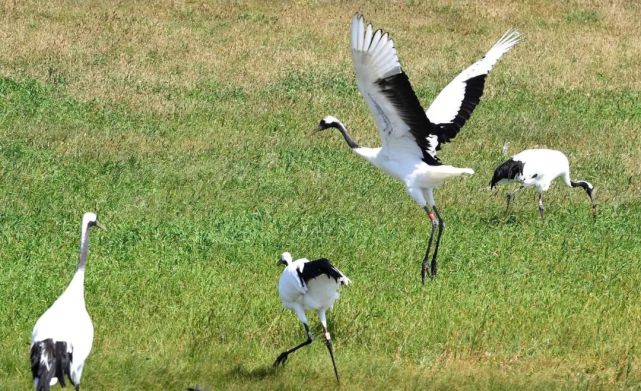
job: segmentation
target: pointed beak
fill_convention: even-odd
[[[106,228],[98,221],[97,220],[95,225],[96,227],[106,231]]]
[[[318,132],[322,130],[320,126],[317,127],[313,129],[305,135],[307,136],[305,137],[311,137],[318,133]]]

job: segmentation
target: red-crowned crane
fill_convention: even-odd
[[[31,353],[31,366],[35,390],[40,391],[48,391],[51,385],[59,383],[61,387],[65,387],[65,375],[69,378],[77,391],[79,391],[81,378],[85,362],[91,350],[93,338],[93,325],[86,308],[84,294],[84,285],[85,267],[88,253],[89,235],[90,228],[94,226],[103,228],[99,222],[95,213],[87,212],[82,217],[80,253],[76,271],[69,285],[51,306],[40,317],[37,321],[32,332]]]
[[[350,137],[344,124],[333,116],[327,116],[320,121],[317,131],[333,128],[338,129],[353,152],[402,182],[412,199],[426,211],[432,225],[421,270],[421,277],[424,285],[429,264],[429,277],[437,275],[437,256],[441,238],[445,225],[434,199],[433,190],[448,178],[475,173],[471,168],[460,168],[442,164],[436,154],[443,144],[452,140],[470,117],[482,95],[486,76],[498,60],[521,40],[517,31],[507,31],[481,59],[464,70],[447,85],[434,100],[430,107],[424,111],[406,75],[401,68],[393,42],[387,33],[380,30],[373,31],[371,24],[365,25],[363,16],[356,14],[352,21],[351,40],[352,56],[358,87],[370,110],[378,129],[382,147],[376,148],[361,147]],[[431,261],[428,265],[434,233],[438,226],[438,233]]]
[[[516,154],[496,168],[490,183],[491,189],[499,184],[519,181],[521,185],[517,190],[507,193],[507,203],[506,214],[508,213],[511,203],[518,192],[529,187],[535,187],[538,193],[538,206],[541,218],[544,219],[544,209],[542,199],[542,193],[548,190],[551,184],[556,178],[561,177],[564,183],[569,187],[580,187],[586,192],[592,205],[593,218],[596,218],[596,205],[593,198],[594,186],[585,180],[571,181],[570,176],[570,167],[566,155],[559,151],[547,149],[529,149]]]
[[[334,303],[339,298],[339,289],[341,285],[348,285],[351,281],[339,270],[331,264],[329,260],[323,258],[311,261],[305,258],[293,261],[290,253],[286,252],[281,255],[279,262],[286,266],[279,280],[279,293],[283,306],[293,311],[304,327],[307,339],[302,343],[281,353],[274,362],[274,366],[283,365],[291,353],[311,343],[313,338],[306,315],[307,310],[316,310],[324,331],[325,342],[331,358],[337,382],[340,380],[334,357],[332,343],[326,320],[326,311],[332,308]]]

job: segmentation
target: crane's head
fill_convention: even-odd
[[[98,228],[105,229],[99,221],[96,214],[92,212],[87,212],[83,215],[83,219],[82,221],[83,227],[91,228],[91,227],[95,226]]]
[[[311,135],[324,130],[332,128],[340,129],[341,122],[335,117],[330,115],[323,118],[319,123],[319,125],[309,134]]]
[[[286,266],[290,264],[292,261],[292,257],[290,253],[288,252],[284,252],[280,257],[278,263]]]

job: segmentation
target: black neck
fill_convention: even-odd
[[[592,197],[592,189],[590,185],[585,181],[580,180],[575,182],[573,181],[571,181],[571,186],[574,187],[579,187],[583,188],[590,197]]]
[[[348,133],[344,125],[340,122],[337,122],[331,125],[336,128],[340,131],[349,147],[353,149],[358,148],[359,148],[359,145],[355,142],[352,139]]]

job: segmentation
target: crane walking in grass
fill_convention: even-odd
[[[485,55],[482,59],[465,69],[444,88],[428,109],[424,111],[406,75],[401,68],[394,44],[388,34],[380,30],[373,31],[371,24],[365,25],[363,17],[358,14],[353,17],[351,35],[352,56],[358,87],[370,110],[378,129],[382,147],[376,148],[361,147],[350,137],[344,124],[333,116],[327,116],[320,121],[317,131],[333,128],[338,129],[349,147],[358,155],[402,182],[412,199],[426,211],[432,225],[421,269],[422,284],[429,266],[429,277],[437,275],[437,255],[445,223],[435,203],[433,190],[449,178],[474,174],[472,168],[460,168],[442,164],[436,154],[444,143],[451,141],[469,118],[482,96],[486,77],[496,62],[521,39],[517,31],[507,31]],[[430,264],[429,257],[435,231],[438,227],[438,233]]]
[[[561,151],[546,149],[529,149],[516,154],[496,168],[490,183],[491,188],[503,183],[520,182],[521,186],[517,190],[507,193],[507,202],[506,215],[509,211],[510,206],[517,193],[528,187],[535,187],[538,193],[538,206],[541,218],[544,219],[544,209],[542,199],[542,193],[548,190],[554,179],[561,177],[564,183],[569,187],[580,187],[586,192],[592,205],[593,218],[596,218],[596,205],[593,198],[594,186],[585,180],[571,181],[569,163],[567,157]]]
[[[32,332],[31,353],[31,366],[35,390],[40,391],[48,391],[51,385],[59,383],[61,387],[65,387],[65,375],[69,378],[77,391],[80,390],[80,381],[85,361],[91,350],[93,338],[93,325],[90,317],[86,309],[84,295],[84,283],[85,267],[88,253],[89,231],[92,226],[103,228],[94,213],[86,212],[82,220],[80,253],[76,271],[69,285],[53,304],[37,321]]]
[[[339,289],[341,285],[347,285],[351,282],[343,273],[331,264],[329,260],[323,258],[312,261],[304,258],[293,261],[290,253],[286,252],[281,255],[279,262],[286,266],[279,280],[279,295],[284,306],[294,312],[304,327],[307,339],[302,343],[281,353],[275,361],[274,366],[283,365],[291,353],[311,343],[313,338],[305,312],[309,310],[316,310],[324,331],[325,342],[331,358],[337,382],[339,382],[339,376],[334,357],[332,341],[328,329],[326,317],[326,311],[332,308],[334,303],[339,298]]]

